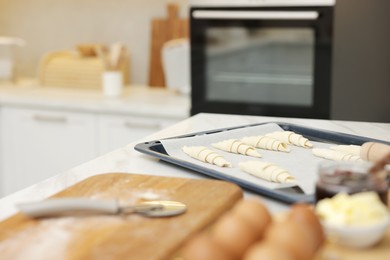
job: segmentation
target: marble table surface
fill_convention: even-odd
[[[266,117],[258,116],[248,116],[209,114],[204,113],[193,116],[178,123],[135,142],[78,166],[65,172],[60,173],[48,179],[0,199],[0,220],[4,219],[17,212],[15,204],[21,202],[41,200],[58,192],[86,178],[99,174],[111,172],[118,172],[144,174],[163,176],[195,178],[208,178],[200,174],[196,174],[189,170],[159,161],[159,160],[133,150],[136,144],[144,141],[148,141],[190,133],[228,127],[257,123],[274,121],[298,124],[303,126],[316,128],[363,136],[388,141],[390,142],[390,123],[383,123],[340,121],[309,119]],[[261,198],[273,213],[285,211],[289,205],[263,197]],[[245,190],[245,197],[260,197],[260,196]]]

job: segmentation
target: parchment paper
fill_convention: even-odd
[[[238,139],[248,136],[264,135],[271,132],[284,130],[280,126],[274,123],[270,123],[262,125],[247,127],[233,130],[229,130],[212,134],[202,135],[185,138],[181,138],[165,140],[160,140],[166,151],[172,158],[176,158],[211,169],[215,170],[221,173],[254,183],[260,187],[265,187],[271,189],[276,189],[295,185],[279,184],[263,180],[248,174],[240,170],[238,166],[238,162],[245,161],[258,160],[270,162],[288,170],[296,179],[299,187],[307,194],[314,194],[315,184],[317,177],[317,171],[318,163],[324,160],[313,155],[310,149],[289,145],[290,151],[289,153],[259,149],[256,150],[262,155],[262,158],[258,158],[230,153],[216,149],[210,144],[233,138]],[[205,146],[215,151],[223,156],[228,161],[232,163],[233,168],[220,167],[199,161],[190,157],[182,151],[182,146]],[[329,148],[329,143],[324,143],[312,141],[311,142],[315,148]]]

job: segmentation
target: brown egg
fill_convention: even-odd
[[[269,241],[262,241],[251,246],[245,254],[242,260],[295,260],[294,256],[290,251],[283,247],[281,247],[277,244],[273,243]]]
[[[229,252],[225,250],[218,244],[208,235],[205,233],[201,233],[192,239],[187,243],[183,249],[182,253],[180,255],[181,258],[185,260],[201,260],[199,259],[206,260],[232,260],[236,259],[232,257]]]
[[[255,242],[257,237],[255,231],[244,221],[240,218],[230,212],[228,212],[219,219],[215,224],[211,232],[211,236],[214,241],[220,245],[227,251],[231,252],[232,255],[238,258],[241,258],[245,251]]]
[[[246,199],[238,202],[234,207],[232,211],[233,213],[244,221],[253,228],[256,233],[257,239],[262,238],[266,229],[272,222],[272,218],[267,208],[261,201],[253,199]]]
[[[306,204],[294,204],[291,208],[288,217],[289,219],[297,222],[306,229],[312,239],[313,248],[313,252],[317,251],[321,246],[325,240],[324,232],[321,224],[313,209],[310,205]]]
[[[268,228],[264,239],[272,243],[285,248],[293,254],[297,259],[301,260],[305,260],[312,259],[313,256],[311,242],[311,238],[307,232],[302,232],[306,229],[301,228],[300,224],[294,221],[285,220],[287,221],[276,222]]]

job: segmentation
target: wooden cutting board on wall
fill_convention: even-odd
[[[189,38],[189,24],[188,19],[180,18],[178,17],[179,8],[177,4],[167,4],[167,18],[156,18],[152,20],[151,25],[151,39],[150,52],[149,75],[149,80],[148,85],[154,87],[165,87],[165,81],[162,64],[161,55],[161,50],[165,42],[175,39],[184,38]]]
[[[91,177],[57,194],[52,197],[85,197],[97,199],[117,198],[121,202],[135,202],[147,199],[174,200],[185,203],[188,208],[186,213],[174,217],[156,218],[148,218],[136,215],[119,216],[115,215],[73,216],[39,219],[32,219],[22,214],[18,214],[0,223],[0,250],[2,259],[170,259],[173,255],[191,235],[211,224],[217,218],[231,207],[238,200],[243,196],[242,190],[234,184],[215,180],[199,180],[119,173],[111,173]]]

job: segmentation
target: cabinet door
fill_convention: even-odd
[[[118,148],[123,147],[131,143],[131,142],[139,140],[159,130],[175,123],[180,120],[146,117],[124,116],[117,116],[101,115],[99,118],[99,153],[103,154]]]
[[[96,123],[95,116],[87,114],[33,109],[23,109],[4,107],[2,112],[2,156],[3,162],[2,167],[3,177],[1,181],[3,195],[8,194],[62,172],[96,157],[96,135],[94,134]]]

